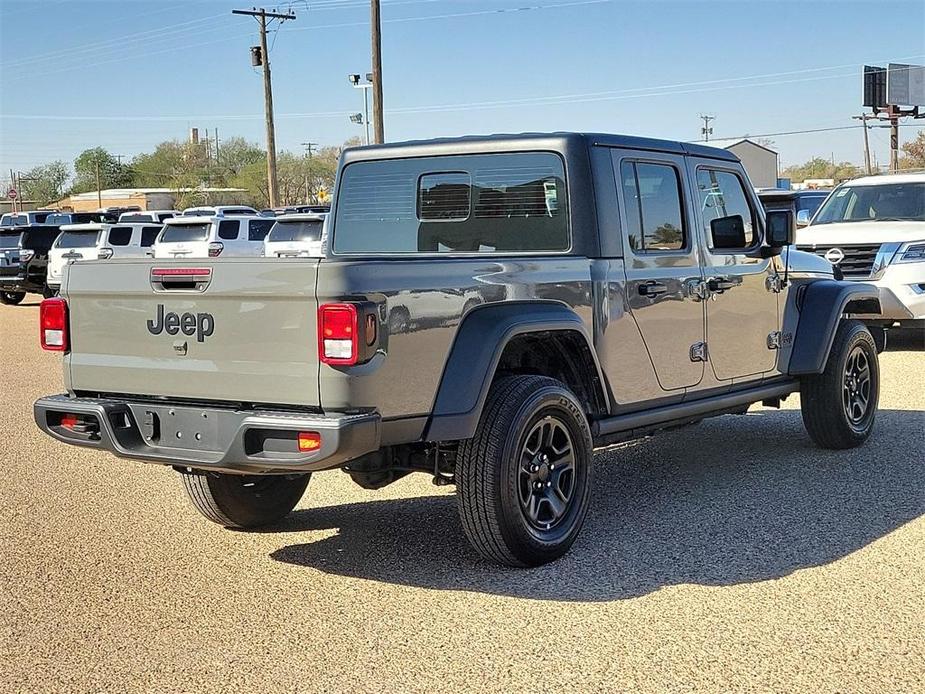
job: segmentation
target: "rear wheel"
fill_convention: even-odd
[[[822,448],[843,449],[859,446],[870,436],[874,426],[879,395],[879,367],[875,341],[864,325],[857,320],[848,320],[839,325],[825,369],[822,374],[816,374],[803,378],[801,386],[801,408],[804,425],[813,441]]]
[[[310,474],[280,476],[270,475],[236,475],[213,473],[183,473],[182,478],[184,488],[191,503],[204,517],[220,525],[233,528],[251,528],[270,524],[279,521],[291,512],[303,495],[310,480]]]
[[[0,294],[0,303],[7,305],[16,305],[22,302],[25,297],[25,292],[2,291]]]
[[[461,443],[456,460],[456,477],[459,510],[465,532],[471,544],[483,556],[498,563],[511,566],[536,566],[555,560],[567,552],[577,537],[586,516],[590,495],[591,436],[587,420],[575,396],[560,381],[540,376],[517,376],[501,379],[492,386],[475,437]]]

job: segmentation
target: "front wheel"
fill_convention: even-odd
[[[590,467],[593,447],[588,422],[578,401],[568,388],[557,380],[540,376],[515,376],[501,379],[492,385],[474,438],[461,442],[456,461],[456,473],[458,504],[463,527],[471,544],[485,558],[507,566],[538,566],[557,559],[567,552],[577,537],[587,514],[591,485]]]
[[[0,303],[7,305],[16,305],[22,302],[25,297],[25,292],[3,291],[0,294]]]
[[[829,449],[845,449],[860,446],[870,435],[874,426],[879,395],[879,366],[875,341],[865,326],[857,320],[847,320],[840,323],[823,373],[810,375],[801,381],[801,411],[806,430],[818,446]]]
[[[191,503],[204,517],[222,526],[234,528],[251,528],[275,523],[290,513],[302,497],[310,480],[310,474],[280,476],[272,475],[239,475],[212,473],[182,473],[182,479],[184,488]]]

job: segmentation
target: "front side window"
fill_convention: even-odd
[[[701,168],[697,173],[697,181],[705,236],[712,249],[719,250],[743,249],[753,246],[756,240],[755,221],[742,181],[735,173],[725,171]]]
[[[131,240],[132,232],[132,227],[120,226],[118,227],[112,227],[109,232],[108,243],[115,246],[128,246]]]
[[[275,222],[271,219],[267,219],[265,220],[250,220],[248,227],[248,239],[251,241],[263,241]]]
[[[149,247],[153,245],[158,235],[163,228],[162,226],[144,226],[142,229],[140,246],[145,247]]]
[[[350,164],[344,169],[334,224],[334,252],[339,253],[452,253],[558,252],[569,249],[569,215],[564,167],[559,155],[546,152],[525,152],[373,161]]]
[[[638,252],[654,252],[683,250],[686,246],[686,237],[683,216],[679,173],[672,165],[625,161],[621,165],[621,182],[626,209],[628,241],[631,248]]]
[[[240,223],[236,220],[228,220],[220,222],[218,230],[218,237],[223,240],[236,240],[238,237]]]

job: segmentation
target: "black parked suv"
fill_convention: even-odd
[[[60,232],[59,226],[40,224],[22,226],[6,227],[0,229],[0,304],[18,304],[24,299],[26,292],[43,294],[46,298],[53,295],[46,282],[49,250]]]

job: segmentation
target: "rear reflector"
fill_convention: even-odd
[[[341,304],[326,304],[321,306],[318,313],[319,357],[323,363],[331,365],[356,365],[358,356],[358,317],[356,305],[347,303]]]
[[[67,305],[65,300],[59,297],[44,299],[40,306],[40,339],[42,348],[49,351],[67,351],[68,347]]]
[[[319,450],[321,446],[321,437],[319,433],[315,432],[299,432],[298,437],[298,447],[300,452],[307,452]]]

